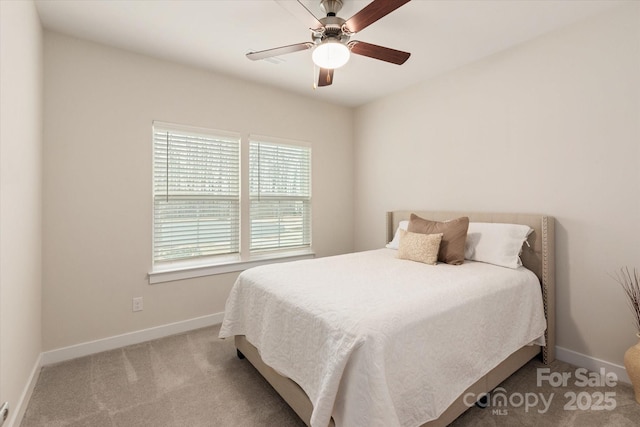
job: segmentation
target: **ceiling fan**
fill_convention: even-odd
[[[276,0],[282,6],[306,22],[311,32],[312,42],[299,43],[265,50],[247,53],[246,56],[251,60],[258,60],[309,49],[313,49],[312,57],[313,61],[320,69],[317,87],[332,85],[334,70],[346,64],[352,53],[400,65],[404,63],[410,57],[410,53],[368,43],[349,39],[355,34],[410,1],[411,0],[374,0],[346,21],[336,15],[343,6],[343,0],[320,0],[321,7],[326,13],[326,17],[318,19],[299,1],[295,2],[284,0]]]

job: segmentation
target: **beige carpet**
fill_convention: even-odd
[[[281,426],[305,426],[247,361],[238,359],[232,341],[217,339],[218,327],[210,327],[191,332],[43,367],[21,427],[50,426],[89,426],[93,427],[178,426],[192,427],[203,426]],[[613,387],[576,387],[574,378],[568,381],[567,387],[536,386],[536,368],[545,366],[534,360],[501,385],[512,403],[505,407],[472,408],[451,425],[458,426],[640,426],[640,405],[634,402],[632,387],[623,384]],[[614,400],[617,407],[613,411],[590,409],[565,410],[564,406],[571,403],[564,393],[575,393],[577,397],[582,392],[581,406],[596,402],[599,392],[616,393],[608,401]],[[543,402],[525,411],[525,405],[519,406],[519,395],[526,397],[526,393],[542,394],[547,402],[554,393],[548,412],[539,413],[544,410]],[[552,364],[552,371],[575,374],[575,367],[559,362]]]

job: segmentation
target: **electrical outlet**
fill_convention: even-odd
[[[134,312],[143,310],[143,297],[134,297],[132,301],[132,309]]]

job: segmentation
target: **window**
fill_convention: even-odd
[[[268,250],[302,247],[309,247],[311,242],[311,151],[309,147],[290,145],[279,143],[251,140],[250,145],[249,180],[251,237],[250,248],[252,252]]]
[[[311,149],[308,144],[254,136],[245,139],[239,134],[153,122],[153,266],[149,276],[152,283],[240,270],[270,259],[311,257]]]
[[[240,136],[198,132],[188,129],[171,128],[164,126],[154,126],[153,133],[154,157],[154,227],[153,256],[156,263],[238,253],[240,229]]]

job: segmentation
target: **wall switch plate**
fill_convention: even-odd
[[[132,309],[134,312],[143,310],[143,298],[141,297],[134,297],[132,301]]]

